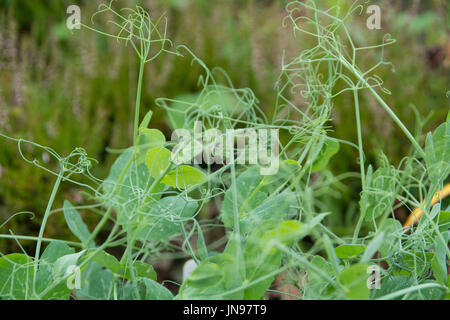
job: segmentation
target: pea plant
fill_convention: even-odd
[[[167,35],[167,21],[162,17],[155,20],[142,8],[115,10],[111,4],[102,4],[93,19],[106,15],[117,32],[113,33],[84,24],[85,28],[129,45],[136,54],[139,63],[132,145],[120,151],[105,180],[91,173],[96,160],[88,156],[83,148],[78,147],[65,157],[51,148],[32,141],[1,135],[4,141],[17,143],[18,152],[26,162],[46,171],[56,179],[47,204],[42,211],[42,223],[37,236],[16,235],[12,230],[0,237],[17,241],[32,240],[36,243],[34,256],[25,252],[0,255],[0,299],[265,299],[278,292],[292,299],[444,299],[449,297],[448,256],[450,207],[444,207],[445,187],[450,171],[450,117],[432,132],[427,133],[423,147],[421,131],[411,133],[382,96],[389,93],[376,71],[390,64],[385,59],[385,49],[396,41],[386,34],[380,44],[363,45],[356,41],[351,27],[352,17],[363,13],[363,6],[357,2],[345,13],[338,7],[321,9],[316,1],[293,1],[286,8],[285,26],[291,29],[294,37],[301,37],[314,44],[294,57],[283,57],[280,74],[275,85],[276,103],[267,113],[259,107],[257,98],[251,89],[234,87],[223,69],[210,68],[187,47],[180,45],[174,49]],[[202,69],[198,94],[176,98],[158,98],[154,104],[165,113],[172,130],[180,129],[194,139],[169,141],[160,130],[149,128],[153,113],[149,111],[141,118],[141,100],[145,66],[158,57],[169,54],[187,58]],[[390,163],[387,156],[382,155],[376,168],[366,160],[360,111],[361,92],[368,93],[399,127],[411,144],[411,150],[396,167]],[[357,214],[351,217],[353,232],[339,235],[328,223],[335,212],[328,198],[339,193],[350,178],[359,181],[362,187]],[[258,146],[279,150],[258,163],[242,163],[239,159],[250,158],[256,149],[246,150],[235,146],[234,138],[228,140],[231,151],[223,155],[224,132],[253,132],[272,132],[271,139]],[[169,291],[158,279],[151,261],[176,257],[192,259],[197,267],[178,286],[177,292]],[[330,135],[333,109],[340,109],[335,100],[340,95],[351,95],[354,107],[356,143],[335,138]],[[329,164],[343,144],[357,151],[360,171],[335,174],[329,170]],[[68,227],[79,242],[45,238],[45,231],[49,216],[63,214]],[[66,200],[62,208],[54,208],[55,198],[62,184],[73,184],[83,191],[85,204],[75,206]],[[393,213],[398,207],[417,208],[408,223],[402,226]],[[57,171],[26,155],[45,151],[54,158]],[[358,64],[359,59],[376,56],[378,61],[370,68],[363,71]],[[285,283],[295,287],[295,294],[283,292],[283,286],[274,286],[274,281],[284,275]],[[99,218],[94,228],[87,228],[80,211]],[[224,232],[224,238],[207,244],[205,232]],[[213,152],[215,161],[199,161],[205,148]],[[277,171],[266,174],[261,169],[277,160]],[[211,217],[208,210],[216,204],[220,211],[217,218]],[[207,140],[205,134],[215,129],[217,140]],[[118,248],[123,252],[119,258],[109,252]],[[195,139],[199,131],[205,132],[203,139]],[[21,212],[10,217],[0,228],[17,215],[31,213]]]

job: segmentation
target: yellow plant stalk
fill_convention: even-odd
[[[416,224],[423,214],[423,210],[419,208],[415,208],[406,221],[403,226],[405,228],[409,228]],[[450,195],[450,183],[444,186],[443,190],[440,190],[435,193],[433,197],[431,203],[431,207],[442,199]],[[425,201],[424,200],[423,205],[425,205]]]

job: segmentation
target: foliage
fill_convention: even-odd
[[[254,92],[248,88],[236,88],[228,75],[220,68],[211,68],[184,45],[174,47],[167,36],[167,21],[162,17],[156,20],[139,5],[133,9],[115,10],[112,3],[101,5],[94,17],[106,16],[113,28],[82,26],[95,34],[112,38],[130,47],[138,59],[132,145],[119,151],[104,180],[93,174],[94,161],[83,148],[76,148],[66,156],[38,143],[0,133],[5,142],[15,142],[22,158],[56,179],[45,208],[37,237],[1,233],[0,238],[35,241],[34,257],[25,252],[0,255],[0,298],[5,299],[187,299],[264,299],[272,291],[271,286],[278,274],[291,271],[299,288],[298,299],[445,299],[449,293],[447,269],[449,252],[448,208],[431,204],[432,197],[447,181],[449,173],[450,113],[444,123],[428,134],[423,148],[420,141],[421,130],[412,134],[383,97],[388,92],[378,71],[387,64],[384,51],[396,41],[386,34],[379,44],[364,44],[352,30],[352,18],[365,10],[358,2],[342,10],[338,5],[323,9],[313,0],[304,2],[296,1],[287,5],[284,23],[292,28],[294,35],[308,38],[312,46],[291,57],[283,56],[280,75],[277,80],[273,109],[267,112],[261,108]],[[269,176],[261,173],[261,165],[242,165],[234,158],[218,166],[190,161],[182,165],[174,160],[175,147],[160,130],[148,127],[155,114],[149,110],[141,117],[145,70],[160,56],[187,59],[201,71],[198,94],[155,99],[156,108],[168,117],[171,126],[194,134],[200,121],[202,130],[213,128],[225,130],[260,129],[280,130],[280,140],[270,142],[280,148],[278,172]],[[362,187],[358,213],[350,233],[338,236],[329,223],[333,210],[320,193],[337,192],[346,174],[334,176],[330,166],[341,151],[341,144],[350,147],[359,155],[359,173],[350,172],[350,177],[356,177]],[[411,146],[410,153],[394,166],[386,155],[381,155],[376,170],[365,154],[367,148],[362,130],[362,96],[369,96],[390,118]],[[152,262],[165,252],[178,253],[194,260],[198,267],[179,286],[174,294],[159,282]],[[330,136],[333,113],[341,97],[350,98],[354,107],[356,143]],[[67,241],[44,237],[49,217],[62,212],[68,228],[77,241]],[[53,209],[61,184],[71,184],[83,191],[87,203],[76,206],[66,200],[62,209]],[[420,207],[424,215],[417,226],[405,229],[395,217],[396,201],[402,206]],[[203,234],[224,227],[223,249],[205,239]],[[368,269],[381,272],[381,291],[368,287]],[[211,203],[220,203],[220,213],[216,221],[202,218]],[[82,212],[101,216],[94,228],[88,228]],[[82,282],[80,288],[69,288],[68,283],[79,275]],[[42,162],[34,159],[40,153],[46,153],[52,160]],[[372,65],[360,65],[359,61],[371,53]],[[111,251],[118,247],[124,249],[119,260]],[[9,217],[4,224],[25,212]]]

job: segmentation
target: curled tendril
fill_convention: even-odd
[[[4,226],[11,220],[17,216],[22,215],[31,215],[30,220],[33,220],[35,218],[35,214],[34,212],[26,211],[20,211],[22,212],[18,212],[12,215],[7,219],[6,219],[4,223],[0,224],[0,229]]]
[[[97,11],[91,17],[91,23],[94,24],[94,18],[99,15],[105,13],[111,13],[116,20],[107,20],[107,24],[113,25],[117,29],[115,33],[111,33],[82,24],[81,26],[98,33],[115,39],[119,41],[123,41],[132,47],[140,59],[147,63],[157,58],[163,52],[179,55],[178,51],[171,51],[166,49],[166,44],[172,47],[172,42],[167,36],[167,19],[162,15],[154,22],[150,15],[145,9],[140,6],[136,6],[135,9],[127,8],[123,8],[118,11],[113,8],[114,0],[106,4],[100,4]],[[158,47],[154,48],[155,44]]]

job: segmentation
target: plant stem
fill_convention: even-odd
[[[352,240],[352,244],[356,243],[356,242],[358,238],[359,234],[364,218],[361,213],[360,215],[357,224],[355,228]]]
[[[142,86],[143,78],[144,71],[145,59],[140,59],[139,75],[138,79],[138,83],[136,95],[135,113],[134,128],[133,140],[133,144],[136,145],[137,138],[138,134],[139,121],[140,105]]]
[[[355,113],[357,130],[358,146],[360,161],[361,180],[363,187],[365,184],[365,175],[364,156],[363,145],[362,140],[362,136],[361,123],[360,116],[359,101],[358,92],[356,88],[354,91],[354,95]]]
[[[35,253],[34,267],[33,278],[33,292],[37,291],[36,290],[36,282],[38,266],[40,251],[46,224],[51,212],[51,208],[55,199],[56,194],[59,188],[61,182],[63,178],[63,172],[65,168],[61,167],[60,172],[57,179],[55,183],[51,194],[43,217],[37,241]]]
[[[361,177],[362,189],[365,185],[365,175],[364,156],[362,138],[362,134],[360,116],[358,90],[356,89],[353,90],[354,95],[355,112],[357,131],[358,145],[360,165]],[[360,214],[353,236],[352,243],[356,243],[360,230],[362,225],[363,219],[362,215]]]
[[[343,58],[340,59],[346,67],[368,88],[375,98],[390,116],[403,132],[411,142],[414,146],[417,151],[423,159],[425,157],[425,153],[421,147],[409,131],[402,122],[375,90],[367,81],[364,77],[354,66],[349,63]]]

